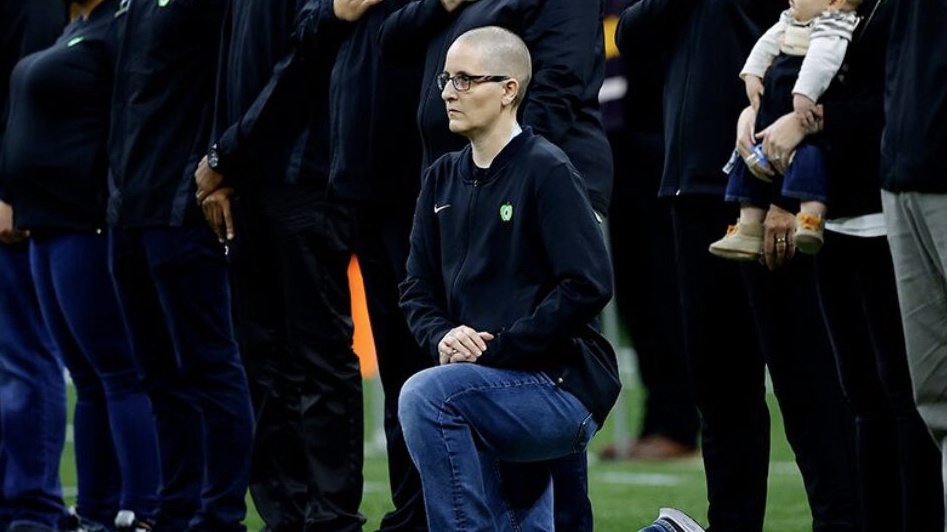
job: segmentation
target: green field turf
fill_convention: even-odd
[[[659,507],[666,505],[684,509],[700,522],[706,523],[706,495],[702,464],[699,458],[666,463],[610,462],[597,460],[597,451],[612,440],[615,420],[610,420],[592,442],[590,453],[590,492],[594,507],[596,532],[633,532],[652,521]],[[811,530],[811,519],[800,477],[784,435],[778,410],[770,396],[770,405],[773,416],[773,446],[765,530],[773,532],[799,532]],[[365,488],[362,511],[368,520],[365,532],[375,530],[381,517],[390,506],[384,455],[374,450],[376,446],[366,445]],[[641,390],[632,382],[626,388],[625,395],[630,427],[638,427]],[[71,505],[75,491],[75,478],[72,449],[69,442],[62,463],[62,478]],[[249,511],[247,521],[248,529],[254,532],[262,528],[262,522],[256,514],[248,497]],[[373,394],[377,387],[366,386],[366,393]],[[370,409],[373,402],[367,399],[365,408]],[[374,419],[369,411],[366,420]]]

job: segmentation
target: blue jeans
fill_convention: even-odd
[[[826,159],[824,149],[819,146],[807,143],[798,145],[792,161],[788,166],[784,176],[775,176],[774,183],[767,183],[752,175],[743,160],[738,157],[732,170],[729,175],[725,196],[726,201],[737,202],[767,208],[774,202],[777,191],[785,198],[793,198],[805,201],[819,201],[825,203],[828,195]]]
[[[56,528],[67,515],[59,479],[59,467],[65,439],[66,417],[66,395],[62,364],[43,323],[29,268],[28,249],[25,245],[7,246],[0,243],[0,422],[2,438],[0,442],[0,500],[5,505],[0,515],[0,527],[14,521],[34,523]]]
[[[44,319],[52,338],[63,357],[75,385],[77,398],[74,418],[75,458],[78,481],[77,510],[82,517],[103,523],[111,523],[120,509],[134,511],[139,518],[153,519],[156,507],[159,478],[157,439],[151,404],[143,389],[108,268],[107,234],[60,232],[55,234],[33,236],[30,245],[32,274]]]
[[[430,529],[463,532],[479,530],[553,530],[552,484],[547,464],[535,463],[584,451],[598,427],[587,408],[574,396],[558,387],[544,373],[496,369],[468,363],[457,363],[426,369],[412,376],[404,385],[399,402],[399,414],[410,454],[420,473]]]

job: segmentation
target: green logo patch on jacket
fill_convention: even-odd
[[[507,203],[502,204],[499,211],[500,219],[504,222],[508,222],[512,219],[513,213],[513,205],[509,202],[505,202]]]

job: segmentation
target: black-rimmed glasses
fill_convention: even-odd
[[[446,72],[442,72],[436,78],[436,83],[439,90],[443,91],[449,81],[458,92],[465,92],[469,90],[474,83],[495,82],[502,82],[510,79],[510,76],[500,75],[480,75],[458,74],[451,76]]]

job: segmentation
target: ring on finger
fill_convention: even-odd
[[[774,241],[778,244],[786,244],[787,242],[787,238],[783,236],[784,237],[777,237]]]

